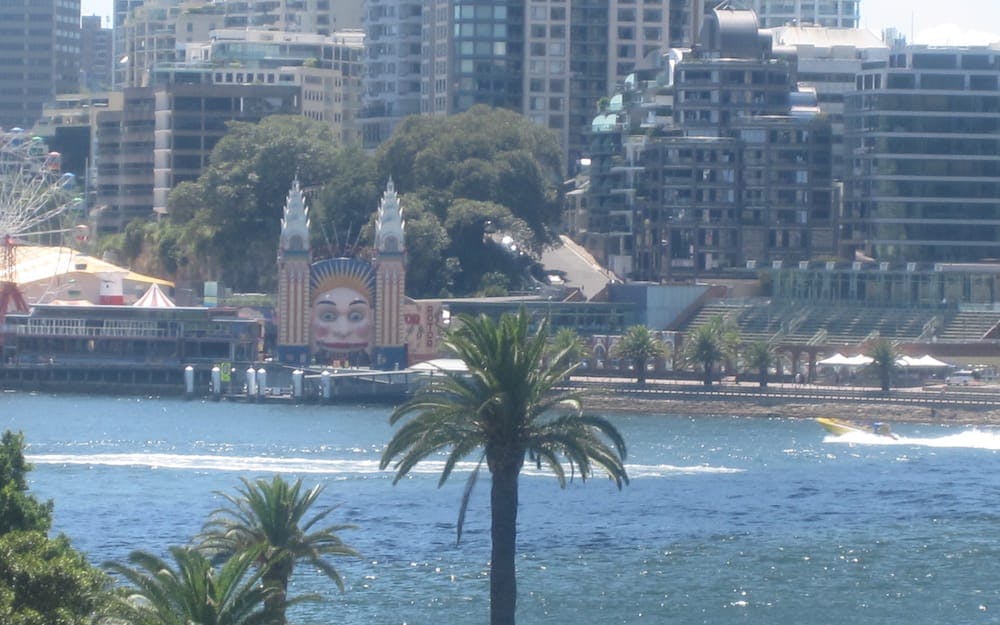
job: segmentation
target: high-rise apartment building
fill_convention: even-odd
[[[416,23],[415,6],[402,0],[371,0],[366,2],[365,29],[371,44],[365,75],[367,96],[372,104],[402,103],[403,97],[397,94],[395,100],[383,95],[391,91],[388,85],[401,71],[410,76],[418,61],[422,63],[422,112],[426,114],[454,114],[480,103],[517,111],[555,132],[565,152],[569,170],[583,152],[582,133],[603,98],[607,98],[638,64],[672,46],[691,46],[700,23],[702,2],[694,0],[657,0],[643,3],[621,0],[604,1],[524,0],[502,2],[434,0],[422,3],[422,45],[391,45],[384,34],[396,24],[402,39],[403,17],[411,29]],[[375,106],[372,125],[380,124],[381,133],[366,130],[366,145],[371,147],[386,137],[384,130],[412,109],[408,107],[391,112]],[[415,38],[415,29],[405,31]]]
[[[366,148],[374,148],[390,136],[395,126],[403,117],[421,113],[421,103],[423,44],[423,1],[367,0],[364,4],[364,69],[361,119],[363,143]]]
[[[968,262],[1000,258],[1000,46],[964,47],[912,46],[892,51],[888,62],[867,67],[857,76],[856,89],[848,95],[845,105],[846,142],[852,165],[845,186],[845,214],[842,227],[843,254],[860,251],[886,261]]]
[[[82,17],[81,24],[80,87],[86,91],[95,92],[107,91],[111,88],[112,80],[113,40],[113,29],[102,27],[102,16],[92,15]]]
[[[762,27],[810,24],[834,28],[858,28],[860,21],[859,7],[861,0],[753,0],[753,6]]]
[[[207,164],[211,151],[227,130],[227,121],[256,121],[270,114],[299,114],[327,123],[344,144],[358,143],[356,118],[360,105],[360,81],[363,38],[359,30],[329,36],[262,30],[217,30],[209,43],[186,46],[186,63],[167,64],[153,70],[152,87],[155,95],[156,135],[153,211],[160,213],[167,212],[167,194],[180,182],[197,179]]]
[[[115,0],[115,29],[116,83],[137,86],[145,85],[152,67],[158,63],[176,60],[175,47],[185,42],[207,41],[209,31],[219,29],[267,30],[308,34],[331,35],[335,32],[361,28],[361,0]]]
[[[674,50],[660,58],[662,65],[638,71],[623,93],[612,98],[606,111],[593,120],[586,245],[619,275],[642,280],[663,280],[686,274],[741,267],[751,262],[794,262],[835,253],[836,220],[831,175],[831,124],[818,107],[815,90],[797,86],[793,64],[772,54],[770,33],[759,29],[752,11],[717,8],[706,15],[699,45],[688,51]]]
[[[43,104],[53,99],[56,94],[78,91],[80,64],[80,0],[11,0],[0,4],[0,127],[15,127],[30,128],[41,116]]]

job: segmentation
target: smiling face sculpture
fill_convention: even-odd
[[[311,271],[312,312],[310,325],[313,354],[318,363],[328,363],[335,359],[350,359],[363,353],[367,354],[371,351],[374,328],[374,272],[369,264],[355,259],[330,259],[313,264]]]

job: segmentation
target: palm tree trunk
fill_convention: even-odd
[[[287,595],[288,584],[291,574],[291,568],[287,563],[277,562],[272,565],[270,570],[262,579],[263,585],[274,587],[278,589],[272,596],[265,600],[265,608],[271,616],[273,625],[286,625],[287,621],[286,617]]]
[[[492,525],[491,530],[492,547],[491,564],[491,585],[490,592],[491,604],[490,621],[491,625],[514,625],[516,609],[516,579],[515,564],[516,542],[516,525],[518,502],[518,480],[520,463],[515,463],[510,466],[499,467],[492,475],[491,498]]]

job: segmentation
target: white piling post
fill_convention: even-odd
[[[332,381],[330,372],[326,370],[323,370],[320,377],[321,393],[322,399],[325,401],[329,401],[332,396]]]
[[[296,369],[292,373],[292,390],[293,398],[297,400],[303,399],[303,389],[304,371]]]
[[[219,366],[213,366],[211,370],[211,395],[214,400],[218,401],[221,397],[222,386],[221,381],[221,370]]]
[[[187,365],[184,370],[185,392],[186,396],[190,399],[194,396],[194,369],[192,365]]]
[[[256,393],[258,398],[262,397],[266,391],[267,385],[267,372],[265,368],[262,367],[257,370],[256,382]]]
[[[257,392],[256,371],[252,366],[246,370],[246,391],[248,399],[252,401],[256,398]]]

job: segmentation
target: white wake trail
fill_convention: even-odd
[[[850,433],[842,435],[827,435],[823,442],[889,446],[917,446],[937,448],[962,448],[992,450],[1000,450],[1000,432],[973,429],[938,437],[914,437],[902,436],[896,439],[869,433]]]

